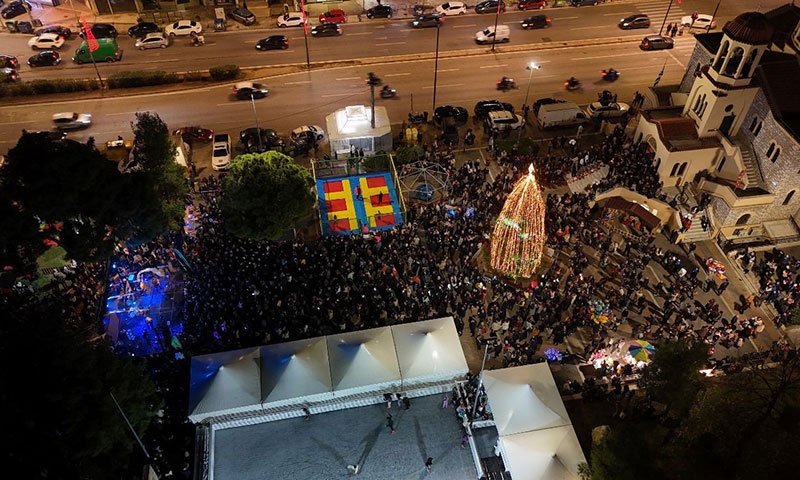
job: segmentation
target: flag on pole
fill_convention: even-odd
[[[86,21],[85,17],[81,16],[80,20],[82,24],[84,33],[86,38],[88,47],[90,52],[93,52],[99,49],[99,44],[93,33],[89,27]]]
[[[663,65],[661,70],[657,76],[652,87],[652,88],[656,88],[656,86],[660,83],[665,71],[666,61],[665,59],[664,65]]]

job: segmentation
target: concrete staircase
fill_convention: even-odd
[[[745,139],[738,135],[734,140],[734,142],[740,151],[743,164],[745,168],[746,178],[744,187],[747,188],[763,187],[763,181],[761,175],[760,170],[756,156],[748,140]]]

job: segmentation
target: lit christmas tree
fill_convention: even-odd
[[[528,175],[519,180],[508,197],[498,218],[491,237],[491,266],[504,274],[514,277],[530,277],[541,262],[545,241],[545,230],[544,226],[545,204],[531,164]]]

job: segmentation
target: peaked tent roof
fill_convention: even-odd
[[[536,364],[483,372],[483,382],[499,435],[502,436],[571,424],[547,363]]]
[[[566,425],[502,437],[503,448],[509,464],[509,468],[515,480],[578,480],[580,477],[577,470],[579,464],[586,461],[576,435],[571,425]]]
[[[221,412],[230,413],[243,409],[248,409],[261,404],[261,394],[259,356],[259,348],[250,348],[193,357],[191,363],[190,410],[191,414],[201,414],[209,412]]]
[[[401,378],[391,330],[388,326],[340,334],[326,337],[327,341],[333,390],[338,391],[373,386],[377,387],[386,383],[400,382]]]
[[[317,337],[308,339],[265,346],[261,348],[261,402],[270,403],[329,393],[332,389],[328,356],[327,344],[324,337]]]
[[[452,317],[436,319],[392,326],[391,328],[397,353],[400,371],[404,379],[418,378],[422,380],[429,378],[455,377],[464,375],[468,370],[462,347]]]

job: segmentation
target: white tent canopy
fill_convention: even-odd
[[[452,317],[391,327],[384,327],[259,347],[192,357],[189,418],[196,423],[209,419],[213,422],[263,415],[268,409],[282,411],[325,403],[327,409],[352,396],[369,403],[371,396],[381,397],[384,392],[418,390],[430,387],[436,388],[466,374],[467,367]]]
[[[391,331],[390,327],[383,327],[340,334],[327,337],[333,390],[338,394],[357,393],[365,391],[377,391],[389,389],[393,386],[400,384],[401,379]]]
[[[417,383],[422,383],[461,379],[468,371],[467,365],[455,326],[451,318],[442,318],[406,324],[396,325],[391,327],[397,352],[397,356],[401,373],[404,379],[404,386],[408,386],[412,380]]]
[[[483,372],[483,382],[499,435],[501,448],[505,462],[515,480],[544,480],[579,479],[578,466],[585,458],[547,363],[530,365]]]
[[[585,461],[579,442],[571,425],[566,425],[502,437],[503,448],[505,452],[509,470],[515,480],[570,480],[580,478],[577,471],[577,465]]]
[[[193,415],[201,415],[213,412],[214,415],[231,414],[250,410],[261,405],[261,391],[259,365],[259,348],[251,348],[200,356],[192,358],[190,400],[190,410]]]
[[[484,372],[484,384],[498,431],[500,436],[571,424],[569,418],[546,362],[538,364]],[[548,388],[548,383],[552,384],[552,389]]]
[[[327,346],[324,336],[310,339],[265,346],[261,350],[261,380],[262,402],[267,406],[274,406],[303,397],[310,401],[318,401],[330,398],[332,387]]]

